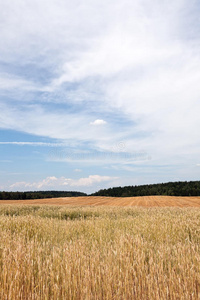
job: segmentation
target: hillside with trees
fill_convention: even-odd
[[[1,193],[0,191],[0,200],[22,200],[35,199],[50,198],[69,197],[86,196],[86,194],[81,192],[71,191],[39,191],[21,192],[6,192],[2,191]]]
[[[100,196],[121,197],[126,197],[143,196],[158,195],[179,196],[200,196],[200,181],[192,181],[188,182],[186,181],[184,182],[173,182],[154,184],[145,185],[133,186],[117,187],[106,189],[102,189],[97,192],[92,194],[92,196]]]

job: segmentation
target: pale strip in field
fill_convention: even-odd
[[[86,196],[82,197],[76,197],[54,198],[41,199],[21,200],[0,200],[0,204],[27,204],[31,205],[36,204],[61,205],[75,205],[82,206],[86,205],[93,206],[103,206],[101,205],[110,206],[129,206],[152,207],[200,207],[200,197],[186,197],[164,196],[154,196],[132,197],[112,197],[90,196]]]

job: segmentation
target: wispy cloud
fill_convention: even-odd
[[[38,146],[53,147],[60,147],[58,146],[62,147],[66,145],[63,143],[55,143],[39,142],[0,142],[0,145],[12,145],[27,146]]]
[[[20,77],[14,76],[11,74],[4,74],[0,73],[0,90],[5,90],[9,91],[13,89],[19,89],[25,91],[33,91],[38,89],[37,86],[36,88],[32,82],[27,80]]]

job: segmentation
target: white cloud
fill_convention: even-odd
[[[84,178],[74,179],[62,177],[58,178],[54,176],[48,177],[38,182],[29,182],[23,181],[14,183],[9,186],[9,189],[14,190],[31,190],[36,189],[34,190],[51,189],[58,189],[61,187],[65,189],[67,188],[74,187],[84,187],[91,186],[97,183],[106,182],[111,182],[116,179],[118,178],[116,177],[105,176],[95,175],[88,175],[90,176]]]
[[[90,125],[92,125],[97,126],[106,124],[107,122],[101,119],[96,119],[95,121],[91,122],[90,121]]]

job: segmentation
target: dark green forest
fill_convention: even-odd
[[[50,198],[67,197],[86,196],[86,194],[85,193],[70,191],[39,191],[21,192],[6,192],[2,191],[4,192],[0,192],[0,199],[3,200],[16,200],[35,199]]]
[[[200,196],[200,181],[192,181],[188,182],[186,181],[184,182],[173,182],[154,184],[145,185],[133,186],[117,187],[106,189],[99,190],[98,192],[91,194],[94,196],[101,196],[122,197],[147,196],[152,195],[158,195],[179,196]]]

